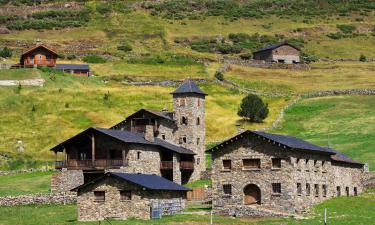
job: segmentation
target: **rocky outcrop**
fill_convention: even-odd
[[[0,86],[15,86],[19,85],[32,86],[43,86],[45,81],[45,80],[41,78],[37,78],[37,79],[18,80],[0,80]]]
[[[40,193],[38,194],[26,195],[14,196],[10,196],[0,197],[0,206],[13,206],[20,205],[41,204],[64,204],[75,203],[77,198],[75,194],[69,193],[71,194],[58,193],[54,194],[46,193],[44,194]]]

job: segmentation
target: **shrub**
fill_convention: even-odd
[[[250,53],[243,53],[245,54],[241,54],[240,57],[242,60],[250,60],[252,58],[252,54]]]
[[[110,97],[110,95],[109,90],[108,92],[104,94],[103,99],[104,101],[108,101]]]
[[[191,49],[200,52],[214,52],[215,50],[216,44],[216,40],[212,39],[210,40],[201,40],[193,41],[190,46],[191,46]]]
[[[118,50],[127,52],[132,51],[132,49],[131,45],[130,45],[126,43],[124,43],[120,44],[117,48]]]
[[[328,36],[329,38],[337,40],[342,38],[345,37],[341,32],[336,32],[338,33],[331,33],[327,34],[327,38]]]
[[[233,54],[240,53],[242,49],[240,46],[236,45],[231,45],[226,43],[222,43],[217,45],[217,49],[220,53],[225,54]]]
[[[106,61],[106,59],[100,56],[94,55],[88,55],[84,57],[83,56],[83,61],[87,63],[105,63]]]
[[[218,71],[217,71],[215,73],[215,78],[219,80],[219,81],[223,81],[224,79],[224,74],[222,72]]]
[[[77,58],[75,54],[68,54],[66,58],[69,60],[72,60]]]
[[[359,61],[364,62],[368,61],[367,60],[367,57],[363,54],[361,54],[359,58]]]
[[[104,2],[102,3],[98,3],[96,6],[96,11],[103,15],[106,14],[110,13],[112,10],[112,6],[108,3],[104,3]]]
[[[7,47],[4,47],[0,52],[0,57],[6,58],[10,58],[12,55],[12,50]]]
[[[268,115],[269,111],[268,106],[268,104],[265,104],[261,98],[254,94],[248,94],[243,100],[242,98],[242,102],[238,111],[238,115],[253,122],[260,122],[264,120]]]
[[[342,24],[340,25],[336,25],[337,28],[342,32],[346,34],[353,33],[356,29],[357,28],[353,25],[346,24]]]

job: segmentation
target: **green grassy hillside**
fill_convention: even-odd
[[[283,133],[293,135],[323,146],[329,146],[342,152],[362,162],[368,162],[372,171],[375,167],[375,153],[373,147],[375,144],[375,113],[374,109],[375,103],[375,96],[338,96],[336,97],[313,98],[303,100],[286,111],[285,118],[281,125],[275,132]]]

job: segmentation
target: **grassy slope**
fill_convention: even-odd
[[[40,77],[40,73],[38,70],[26,69],[16,69],[12,70],[0,70],[0,80],[21,80],[28,79],[39,78]]]
[[[214,224],[234,224],[263,225],[278,225],[282,224],[297,225],[324,224],[322,221],[324,208],[328,209],[328,220],[329,224],[342,225],[365,225],[372,224],[375,210],[375,195],[373,192],[354,197],[344,197],[332,199],[316,206],[313,210],[314,213],[305,219],[301,220],[286,218],[269,219],[265,218],[261,219],[247,218],[235,218],[215,216],[213,217]],[[79,223],[76,216],[77,210],[75,205],[45,205],[41,206],[27,206],[5,207],[0,207],[0,224],[3,225],[23,224],[27,225],[52,224],[97,224],[97,222],[93,222]],[[209,224],[210,219],[208,215],[176,215],[174,216],[166,216],[159,220],[154,220],[148,221],[131,219],[126,221],[113,221],[112,224],[177,224]],[[187,211],[192,211],[197,210],[188,208]]]
[[[52,172],[33,172],[35,173],[18,174],[14,175],[0,176],[0,196],[15,195],[29,194],[33,193],[48,192],[50,188],[50,180]]]
[[[356,159],[370,164],[370,169],[374,171],[375,165],[375,153],[373,147],[375,144],[375,113],[374,109],[375,103],[375,96],[340,96],[338,97],[329,97],[308,99],[304,100],[286,111],[283,123],[275,132],[279,132],[297,136],[323,146],[329,145],[334,148],[343,152]]]

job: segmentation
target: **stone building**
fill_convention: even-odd
[[[257,216],[272,215],[272,213],[287,213],[304,211],[314,204],[336,196],[342,196],[357,195],[363,191],[362,179],[364,171],[362,164],[353,160],[347,156],[334,150],[317,146],[294,137],[255,131],[245,131],[212,148],[213,166],[212,183],[213,187],[213,208],[217,213],[240,216]]]
[[[75,188],[74,191],[77,191],[78,221],[95,221],[107,219],[114,219],[125,220],[129,218],[149,219],[153,216],[168,215],[177,213],[185,208],[186,193],[189,189],[174,183],[164,178],[155,175],[151,175],[131,173],[106,173],[106,174],[92,181]]]
[[[52,191],[67,191],[74,187],[94,179],[106,172],[115,172],[136,173],[155,174],[180,184],[200,179],[201,172],[205,170],[205,94],[192,80],[186,80],[172,93],[173,99],[173,113],[166,110],[157,111],[141,109],[109,129],[103,128],[90,128],[50,149],[56,153],[56,158],[64,158],[56,162],[56,168],[63,172],[52,176]]]
[[[256,60],[262,60],[268,62],[273,62],[289,64],[293,64],[300,63],[300,49],[286,42],[282,42],[284,43],[281,43],[265,47],[265,48],[253,52],[253,59]]]

